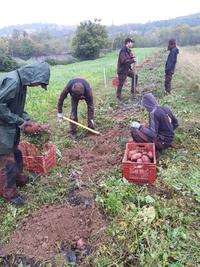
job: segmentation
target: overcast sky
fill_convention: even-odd
[[[128,0],[130,1],[115,0],[57,0],[1,0],[0,5],[1,12],[0,13],[0,28],[4,27],[4,26],[38,22],[45,23],[54,23],[62,25],[78,25],[81,21],[92,20],[95,18],[102,19],[102,24],[109,25],[113,24],[117,25],[127,23],[144,23],[150,21],[168,19],[200,12],[200,0]]]

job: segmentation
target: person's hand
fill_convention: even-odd
[[[57,113],[57,117],[59,121],[62,121],[64,114],[62,113]]]
[[[130,56],[132,58],[136,58],[136,57],[131,51]]]
[[[20,126],[19,124],[19,128],[22,130],[26,129],[25,128],[25,127],[30,126],[31,127],[34,123],[30,120],[25,121],[27,120],[25,120]]]
[[[131,123],[131,128],[135,128],[139,129],[141,125],[139,124],[141,123],[135,121]]]

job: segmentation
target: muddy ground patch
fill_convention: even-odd
[[[11,237],[9,243],[4,246],[1,250],[1,255],[8,255],[12,254],[19,255],[23,255],[30,258],[34,258],[41,261],[49,260],[53,259],[58,254],[66,256],[66,251],[68,250],[77,248],[77,242],[84,242],[87,248],[94,250],[101,244],[105,237],[105,233],[106,225],[102,216],[98,210],[92,205],[82,205],[73,206],[65,204],[66,205],[46,206],[21,221],[17,227],[15,232]]]

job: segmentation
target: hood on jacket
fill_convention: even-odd
[[[49,84],[50,75],[50,71],[49,64],[45,62],[40,62],[42,63],[36,63],[24,66],[18,69],[19,77],[20,75],[21,81],[23,86],[30,86],[33,84],[39,84],[43,87],[41,88],[47,89],[47,85]]]
[[[176,51],[177,54],[179,54],[179,49],[176,47],[174,47],[173,50]]]
[[[155,107],[155,106],[159,105],[158,104],[155,98],[152,93],[148,93],[144,95],[142,99],[142,106],[144,106],[150,113]]]

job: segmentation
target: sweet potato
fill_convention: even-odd
[[[138,158],[136,159],[141,158],[142,154],[143,153],[140,152],[136,153],[137,157]]]
[[[151,162],[150,158],[146,155],[143,155],[142,158],[141,158],[143,163],[150,163]]]
[[[147,154],[147,156],[151,159],[153,159],[153,154],[150,150]]]
[[[131,158],[132,161],[137,161],[137,159],[141,158],[142,154],[140,153],[136,153],[132,155]]]
[[[136,163],[137,159],[137,154],[133,154],[131,157],[131,161],[135,161]]]
[[[143,151],[142,154],[143,155],[147,155],[147,151]]]
[[[86,247],[86,243],[81,237],[77,242],[77,248],[81,250],[85,249]]]
[[[128,159],[131,159],[132,155],[136,153],[134,150],[130,150],[128,153]]]

